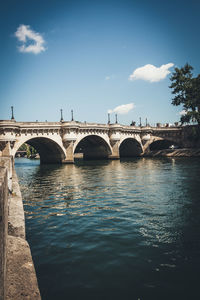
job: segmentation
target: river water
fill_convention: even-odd
[[[200,158],[166,158],[160,159],[142,158],[118,161],[78,161],[73,165],[39,165],[39,161],[20,158],[15,160],[15,165],[19,180],[25,208],[27,238],[30,244],[38,278],[39,286],[43,300],[84,299],[123,299],[158,300],[167,299],[171,300],[200,299],[200,188]]]

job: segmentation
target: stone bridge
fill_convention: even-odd
[[[185,131],[184,127],[179,126],[173,127],[146,127],[126,126],[118,124],[107,124],[83,123],[75,121],[67,122],[17,122],[14,120],[0,120],[0,156],[11,156],[15,157],[16,152],[24,142],[34,147],[39,153],[41,163],[73,163],[76,153],[82,153],[84,158],[91,159],[99,159],[103,158],[118,159],[121,157],[130,157],[144,155],[154,148],[156,145],[165,143],[169,147],[172,143],[181,147],[186,147]]]

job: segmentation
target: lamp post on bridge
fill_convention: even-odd
[[[117,125],[118,121],[117,114],[115,114],[115,118],[116,120],[115,122]]]
[[[141,116],[139,119],[140,121],[139,126],[141,127],[142,126],[141,121]]]
[[[71,110],[71,121],[74,121],[73,112],[73,110]]]
[[[61,116],[60,122],[63,122],[63,110],[61,109],[60,108]]]
[[[11,107],[11,120],[15,120],[14,116],[13,107],[12,105]]]
[[[108,113],[108,124],[110,124],[110,113]]]

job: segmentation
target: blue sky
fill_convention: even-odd
[[[153,124],[157,122],[172,123],[179,120],[182,107],[175,107],[171,105],[172,96],[169,87],[170,83],[169,76],[175,65],[181,67],[187,62],[194,67],[194,75],[200,74],[200,62],[199,58],[200,48],[200,28],[199,23],[200,1],[170,1],[125,1],[103,1],[67,1],[9,0],[0,2],[0,30],[1,36],[0,59],[0,119],[10,119],[10,105],[14,106],[15,120],[20,121],[59,121],[62,107],[65,121],[71,119],[71,109],[73,109],[75,119],[79,121],[106,123],[108,109],[111,113],[111,122],[115,120],[114,115],[118,112],[118,121],[122,124],[129,124],[133,120],[138,123],[140,116],[144,124],[146,117],[149,123]]]

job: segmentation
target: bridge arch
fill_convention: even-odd
[[[124,139],[120,142],[119,149],[119,153],[120,157],[131,157],[140,156],[143,152],[143,148],[141,142],[136,138],[130,137],[128,137]]]
[[[180,142],[172,138],[153,137],[152,137],[148,144],[148,147],[150,151],[161,150],[170,149],[171,146],[174,146],[176,148],[180,148],[181,146]]]
[[[40,156],[40,163],[42,164],[55,163],[61,163],[65,160],[66,156],[64,147],[57,141],[56,141],[50,137],[38,136],[36,136],[31,137],[24,137],[21,139],[15,142],[15,144],[12,150],[12,154],[15,158],[15,154],[22,144],[26,143],[35,148],[38,152]]]
[[[74,154],[77,153],[83,153],[83,158],[86,159],[103,159],[107,158],[112,154],[112,150],[108,140],[107,140],[103,137],[95,134],[91,134],[78,139],[75,143],[74,146]]]

